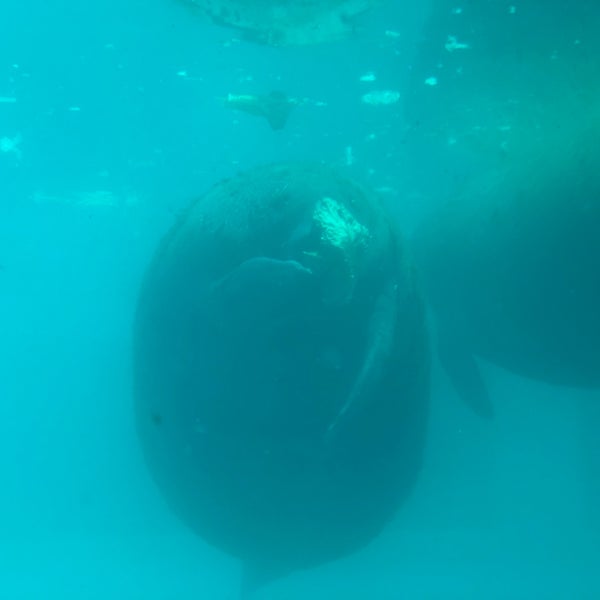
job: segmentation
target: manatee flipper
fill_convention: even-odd
[[[330,437],[348,415],[359,410],[363,402],[371,400],[371,393],[380,380],[387,359],[391,350],[396,332],[398,304],[397,293],[397,287],[395,281],[390,281],[376,301],[369,325],[367,346],[362,366],[351,390],[344,404],[328,429],[327,436]]]
[[[282,260],[260,256],[246,260],[210,286],[210,293],[214,301],[233,318],[237,316],[244,318],[251,316],[255,319],[263,317],[268,318],[278,315],[292,314],[297,310],[302,310],[307,296],[316,287],[312,271],[295,260]]]
[[[487,388],[476,360],[472,353],[451,342],[451,337],[440,333],[438,337],[438,354],[440,361],[452,384],[460,397],[472,411],[480,417],[490,420],[494,415],[494,408],[489,396]]]
[[[273,565],[270,566],[265,564],[252,562],[244,562],[242,566],[242,575],[240,596],[240,600],[249,600],[255,592],[264,586],[288,574],[290,570],[279,568]]]

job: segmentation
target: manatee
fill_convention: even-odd
[[[413,246],[424,289],[433,307],[438,334],[441,360],[464,399],[480,414],[491,416],[492,408],[478,365],[478,356],[520,375],[559,385],[578,387],[600,386],[600,187],[600,159],[597,148],[600,137],[600,119],[590,118],[585,128],[578,130],[569,127],[548,136],[544,145],[533,144],[502,168],[487,171],[467,185],[461,194],[431,214],[416,231]]]
[[[416,185],[421,195],[434,198],[433,207],[414,236],[415,257],[435,316],[440,360],[463,397],[479,414],[491,416],[493,408],[478,361],[482,358],[524,376],[560,385],[587,387],[598,385],[598,281],[600,248],[597,235],[599,194],[597,147],[600,134],[600,4],[593,0],[581,0],[565,11],[562,3],[530,0],[509,6],[503,3],[469,1],[458,6],[451,0],[434,0],[411,73],[411,84],[404,99],[406,116],[411,125],[409,139]]]
[[[416,481],[421,461],[427,420],[429,355],[423,303],[402,242],[376,197],[324,165],[297,163],[263,166],[218,184],[190,206],[161,242],[141,287],[134,329],[134,389],[137,428],[147,464],[169,505],[191,529],[212,545],[240,559],[243,565],[242,591],[244,595],[278,577],[343,557],[364,547],[387,525]]]

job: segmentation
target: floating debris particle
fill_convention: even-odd
[[[374,72],[370,71],[361,76],[360,75],[359,81],[364,82],[372,82],[376,80],[376,76]]]
[[[362,101],[366,104],[375,106],[380,105],[388,105],[397,103],[400,99],[400,93],[396,91],[390,90],[374,90],[374,91],[367,93],[362,96]]]
[[[445,45],[445,49],[449,52],[452,52],[458,50],[462,50],[470,48],[469,44],[458,42],[456,36],[448,36],[447,41]]]

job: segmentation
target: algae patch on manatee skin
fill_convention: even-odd
[[[314,212],[313,217],[321,230],[321,239],[326,242],[346,252],[351,252],[353,248],[367,247],[369,232],[367,228],[360,224],[344,205],[328,197],[323,197],[318,203]]]
[[[337,283],[331,288],[336,290],[329,299],[333,301],[346,301],[351,298],[354,288],[356,274],[353,267],[359,254],[368,246],[370,235],[368,228],[361,224],[343,204],[330,197],[325,196],[318,201],[313,212],[313,220],[320,233],[320,239],[325,248],[341,254],[344,271],[335,277]]]

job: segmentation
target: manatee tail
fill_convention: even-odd
[[[440,336],[438,340],[438,355],[442,365],[458,394],[468,407],[481,418],[492,419],[494,415],[494,408],[479,367],[473,354],[450,342],[447,337]]]

